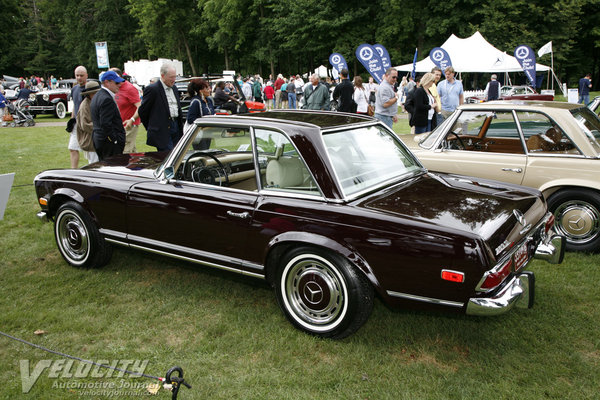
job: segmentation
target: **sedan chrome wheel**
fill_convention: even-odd
[[[70,201],[60,206],[56,214],[55,223],[55,239],[60,252],[65,260],[71,265],[77,267],[91,268],[103,266],[109,261],[112,254],[112,248],[104,239],[100,233],[96,224],[87,212],[80,204]]]
[[[278,270],[276,290],[279,303],[287,318],[298,328],[306,332],[323,337],[340,339],[347,336],[359,329],[369,317],[373,304],[373,288],[363,274],[357,271],[345,258],[324,250],[307,247],[299,247],[286,254],[283,258],[282,268]]]
[[[557,232],[564,235],[569,242],[584,244],[598,237],[600,233],[600,211],[593,205],[587,202],[580,200],[573,200],[561,204],[554,212],[556,223]]]
[[[576,251],[595,252],[600,251],[600,194],[594,191],[585,189],[566,189],[553,194],[548,200],[548,207],[555,217],[555,229],[557,233],[565,236],[567,243],[566,249],[569,251]]]
[[[284,271],[285,280],[280,283],[285,286],[284,290],[285,294],[284,301],[300,324],[316,331],[328,330],[333,328],[342,321],[348,307],[347,288],[343,277],[337,269],[325,259],[314,254],[297,256],[289,262]]]
[[[89,236],[88,232],[82,220],[73,211],[67,210],[58,215],[56,226],[56,232],[58,244],[64,256],[69,259],[71,264],[83,264],[88,256],[90,251]]]

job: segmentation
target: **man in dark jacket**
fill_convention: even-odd
[[[158,151],[172,150],[182,136],[183,128],[183,124],[182,113],[180,103],[180,94],[175,86],[176,72],[174,65],[167,62],[161,66],[160,73],[161,77],[158,81],[145,87],[141,104],[138,110],[139,117],[147,131],[147,144],[156,147]]]
[[[100,161],[113,155],[122,154],[125,143],[125,132],[119,110],[114,97],[119,89],[119,85],[123,82],[123,78],[119,76],[113,71],[107,71],[102,74],[100,78],[102,85],[102,89],[97,92],[94,96],[91,103],[91,113],[93,124],[93,131],[92,135],[95,149]]]
[[[337,101],[339,97],[337,110],[344,112],[356,112],[355,104],[353,98],[354,91],[354,87],[348,78],[349,74],[348,69],[343,69],[340,71],[341,83],[336,86],[333,93],[333,99]]]

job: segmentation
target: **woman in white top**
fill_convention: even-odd
[[[354,100],[357,105],[357,114],[367,114],[367,109],[369,101],[369,93],[363,85],[361,77],[357,75],[354,79],[354,85],[355,87],[353,97]]]

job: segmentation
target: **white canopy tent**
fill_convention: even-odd
[[[522,72],[523,70],[516,58],[508,54],[497,49],[483,38],[478,30],[470,37],[462,39],[452,34],[441,47],[446,50],[450,58],[452,65],[456,72],[486,72],[491,73]],[[428,55],[428,57],[416,63],[416,71],[421,73],[430,72],[435,65]],[[413,71],[413,64],[411,63],[394,67],[399,71]],[[536,64],[536,72],[549,71],[550,67],[540,64]]]

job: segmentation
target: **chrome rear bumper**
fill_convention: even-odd
[[[566,237],[559,235],[553,235],[552,237],[548,237],[545,241],[539,244],[534,254],[534,258],[544,260],[550,263],[555,264],[560,264],[563,260],[565,251],[566,243]]]
[[[49,222],[49,219],[46,212],[45,211],[41,211],[36,214],[36,215],[39,220],[43,222]]]
[[[525,308],[532,308],[534,300],[534,294],[535,278],[533,272],[524,271],[511,279],[499,292],[490,297],[470,298],[467,304],[466,314],[470,315],[487,316],[492,316],[502,314],[508,311],[514,307]]]

